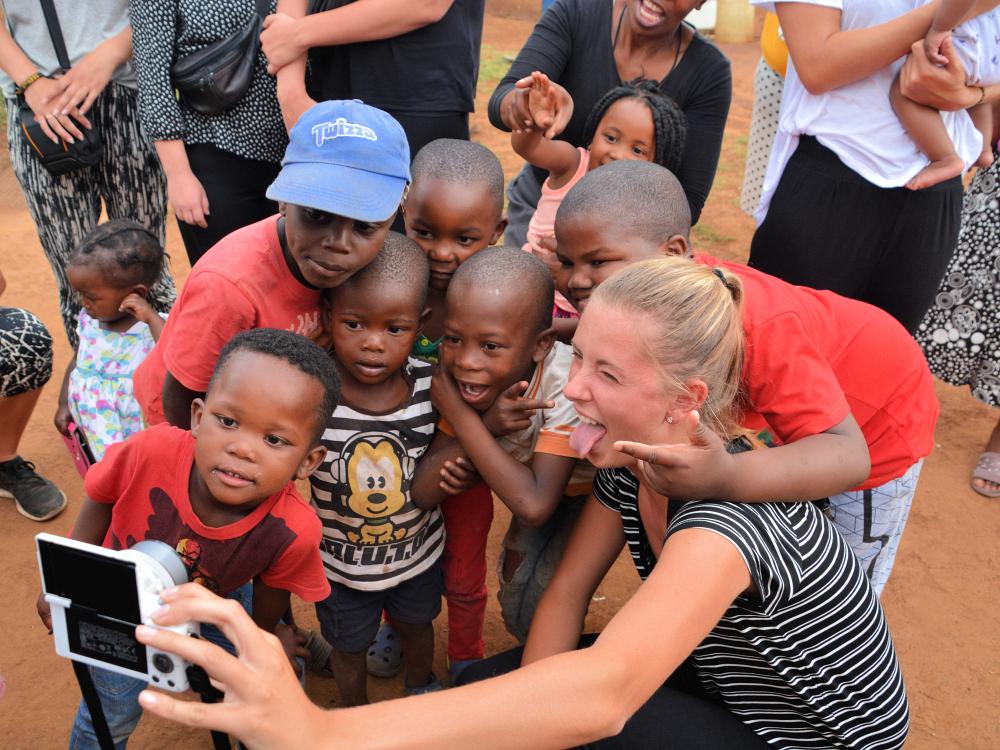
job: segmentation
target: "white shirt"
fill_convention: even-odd
[[[910,139],[891,107],[889,96],[890,87],[905,58],[901,58],[866,78],[819,95],[810,94],[800,80],[790,55],[785,82],[778,129],[774,142],[759,204],[755,217],[759,225],[765,218],[771,198],[789,159],[797,146],[800,134],[811,135],[837,155],[844,164],[875,185],[885,188],[901,187],[928,163],[928,159]],[[924,0],[775,0],[780,3],[792,1],[842,10],[841,30],[850,30],[871,27],[893,19],[924,4]],[[968,167],[978,158],[982,147],[982,137],[965,111],[941,113],[946,127],[958,154]],[[751,4],[774,10],[774,0],[750,0]]]

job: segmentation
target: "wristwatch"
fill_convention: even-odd
[[[20,83],[15,85],[15,92],[18,96],[23,95],[30,86],[43,77],[41,73],[37,70]]]

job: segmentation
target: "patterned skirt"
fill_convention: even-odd
[[[1000,407],[1000,158],[995,145],[993,165],[977,172],[964,198],[961,228],[957,247],[933,305],[920,324],[916,337],[924,350],[931,370],[936,376],[953,385],[968,385],[976,398],[991,406]]]

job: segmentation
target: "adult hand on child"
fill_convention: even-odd
[[[670,498],[689,500],[708,499],[725,499],[729,497],[736,467],[734,458],[727,451],[723,440],[709,428],[702,424],[697,411],[692,411],[685,417],[690,443],[650,445],[631,441],[618,441],[613,445],[616,450],[638,459],[638,469],[642,479],[655,491]]]
[[[455,461],[445,461],[440,473],[440,487],[446,494],[453,495],[460,494],[469,490],[481,481],[479,475],[472,463],[465,455],[455,457]]]
[[[981,93],[979,88],[966,86],[967,74],[961,61],[955,53],[952,40],[950,36],[941,43],[940,52],[948,61],[946,65],[940,66],[933,64],[924,52],[922,40],[914,43],[900,72],[900,85],[902,93],[908,98],[930,107],[944,111],[954,111],[968,108],[976,104]]]
[[[530,426],[533,413],[541,409],[553,409],[556,403],[552,400],[530,399],[522,397],[530,384],[526,381],[519,381],[505,390],[483,415],[483,422],[494,436],[499,437],[526,429]]]
[[[263,22],[263,30],[260,36],[261,45],[268,62],[268,73],[274,75],[282,68],[302,56],[307,50],[300,42],[298,38],[299,26],[296,19],[284,13],[275,13],[266,17]]]
[[[199,584],[190,583],[160,593],[165,605],[152,616],[157,625],[168,626],[194,621],[211,623],[219,627],[236,648],[239,656],[235,657],[210,642],[147,626],[136,627],[136,637],[140,642],[202,666],[212,680],[226,695],[221,703],[210,704],[181,700],[147,689],[140,694],[139,701],[145,709],[161,717],[197,728],[214,729],[227,733],[259,750],[278,750],[290,747],[322,747],[329,743],[329,736],[319,736],[325,726],[322,710],[311,702],[302,690],[278,637],[259,629],[238,602],[218,597]]]
[[[178,172],[168,176],[168,200],[172,206],[176,217],[182,222],[198,226],[202,228],[207,228],[207,216],[211,213],[207,195],[202,184],[189,168],[186,172]]]

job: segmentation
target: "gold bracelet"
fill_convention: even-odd
[[[23,95],[28,88],[43,77],[41,73],[37,70],[29,76],[23,81],[15,86],[15,93],[18,95]]]
[[[982,104],[985,99],[986,94],[985,87],[981,85],[977,85],[981,92],[981,95],[975,106]]]

